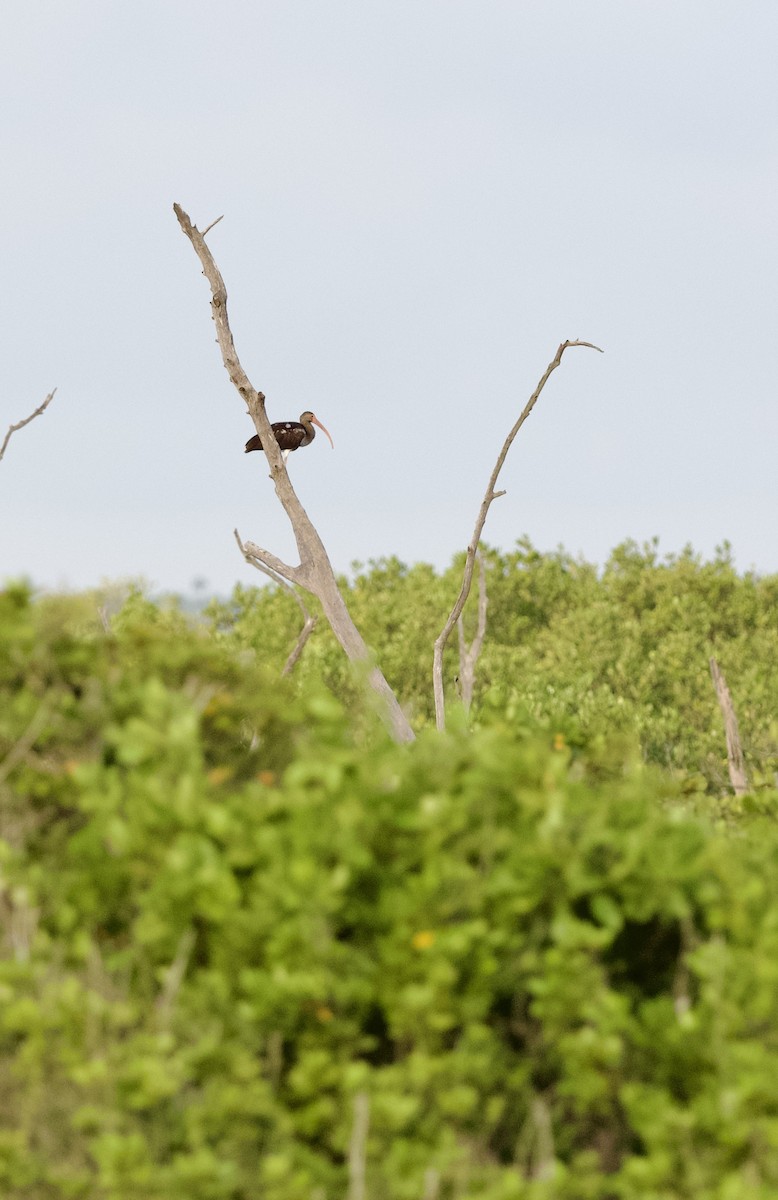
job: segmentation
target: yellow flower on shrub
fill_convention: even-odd
[[[417,950],[425,950],[430,948],[434,943],[436,939],[436,935],[434,931],[428,930],[420,930],[415,933],[411,940],[412,946]]]

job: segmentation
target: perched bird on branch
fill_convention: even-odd
[[[285,462],[291,452],[299,448],[307,446],[314,440],[315,434],[314,425],[323,431],[328,438],[333,449],[334,444],[328,430],[321,423],[311,411],[306,411],[301,414],[298,422],[283,421],[273,423],[271,427],[276,440],[281,450]],[[245,453],[262,449],[262,445],[259,435],[254,434],[245,445]]]

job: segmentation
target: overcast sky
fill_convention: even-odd
[[[234,548],[232,528],[291,560],[294,543],[259,456],[242,453],[253,427],[221,364],[200,266],[172,213],[177,200],[201,228],[225,214],[207,238],[227,283],[236,348],[254,385],[266,393],[270,420],[293,419],[310,407],[332,432],[290,458],[291,475],[339,570],[383,554],[445,566],[467,544],[489,474],[504,438],[562,339],[587,338],[606,351],[569,350],[511,451],[484,536],[506,551],[525,533],[544,551],[558,546],[600,562],[620,540],[658,537],[665,552],[691,544],[705,555],[729,538],[739,568],[778,571],[775,352],[778,300],[778,4],[765,2],[564,0],[272,0],[88,2],[5,4],[0,48],[2,304],[0,433],[59,388],[49,412],[13,437],[0,468],[0,574],[55,588],[140,576],[157,589],[187,590],[197,576],[224,594],[236,581],[259,582]]]

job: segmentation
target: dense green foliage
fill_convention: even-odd
[[[768,666],[778,661],[778,576],[737,575],[726,545],[712,562],[703,562],[690,551],[661,560],[654,545],[623,544],[601,570],[561,552],[543,556],[524,540],[512,554],[488,553],[488,632],[477,670],[475,720],[493,711],[527,711],[575,739],[618,734],[638,739],[643,758],[683,775],[687,785],[718,793],[728,783],[721,720],[709,673],[709,656],[716,654],[735,699],[747,761],[754,783],[772,783],[778,766],[778,674]],[[432,720],[431,647],[460,588],[463,562],[458,561],[441,577],[424,564],[408,568],[393,558],[375,563],[343,584],[351,610],[389,680],[419,728]],[[279,670],[296,638],[301,619],[295,602],[280,590],[238,588],[229,603],[213,604],[209,610],[214,629],[255,650]],[[329,630],[321,623],[297,670],[302,683],[322,679],[344,700],[354,694],[346,663]],[[457,639],[453,637],[447,659],[448,683],[457,675]],[[466,632],[473,633],[475,594],[467,613]]]
[[[424,730],[412,747],[392,746],[358,704],[324,631],[317,631],[292,681],[277,676],[296,633],[296,610],[282,594],[242,591],[199,622],[133,595],[104,632],[90,597],[34,599],[22,586],[0,594],[0,1195],[20,1200],[333,1200],[347,1195],[355,1103],[369,1102],[365,1199],[604,1200],[778,1200],[778,796],[769,786],[775,766],[775,581],[738,577],[725,557],[704,565],[689,556],[663,563],[631,546],[618,551],[604,572],[523,546],[514,556],[492,556],[490,622],[472,731],[456,713],[450,735]],[[425,722],[430,649],[457,578],[390,562],[360,573],[350,589],[352,605],[399,693]],[[737,804],[724,795],[723,736],[706,664],[715,649],[735,694],[757,790]]]

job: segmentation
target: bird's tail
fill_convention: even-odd
[[[246,442],[245,451],[247,453],[253,451],[263,449],[259,435],[255,434]]]

